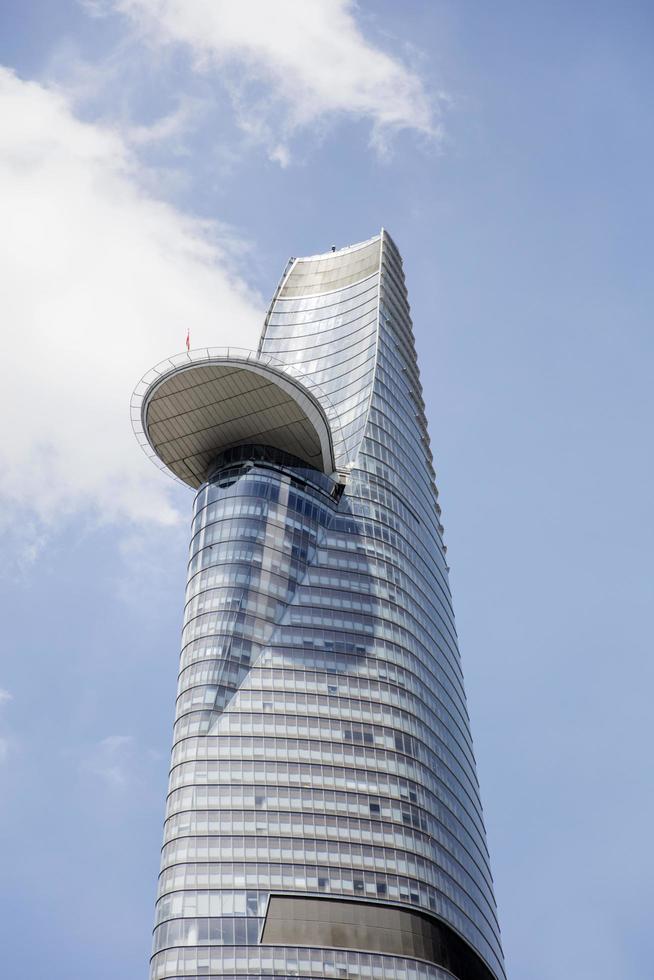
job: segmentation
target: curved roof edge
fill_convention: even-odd
[[[354,252],[377,242],[384,234],[383,227],[378,233],[365,240],[347,245],[340,248],[335,248],[322,253],[318,253],[306,256],[297,256],[288,261],[309,261],[325,259]]]
[[[283,277],[277,288],[273,301],[311,296],[334,292],[364,279],[379,271],[381,259],[381,245],[383,236],[382,232],[365,241],[311,256],[293,258],[289,260]]]
[[[296,369],[269,355],[238,348],[207,348],[181,353],[160,363],[143,377],[133,393],[130,408],[132,426],[143,451],[162,469],[187,486],[198,488],[204,481],[208,464],[223,450],[238,444],[264,442],[298,457],[342,482],[343,478],[336,473],[336,461],[342,454],[342,437],[337,413],[326,396]]]

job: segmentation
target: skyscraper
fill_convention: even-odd
[[[401,257],[386,231],[362,244],[289,262],[267,314],[258,351],[203,349],[175,356],[147,375],[135,393],[131,416],[145,451],[197,493],[194,505],[173,749],[155,923],[151,978],[340,977],[410,980],[502,980],[505,973],[448,580],[448,567]]]

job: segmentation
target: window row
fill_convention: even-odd
[[[269,319],[269,325],[264,340],[264,351],[269,329],[274,326],[276,317],[280,314],[302,311],[316,311],[323,310],[337,304],[344,303],[361,295],[370,290],[379,290],[379,274],[377,270],[374,274],[360,281],[328,294],[292,298],[284,296],[278,296],[275,300]]]
[[[204,836],[221,836],[225,838],[238,838],[240,834],[251,838],[256,836],[257,846],[253,855],[247,853],[226,857],[231,860],[241,857],[274,860],[279,858],[277,841],[286,839],[323,841],[325,850],[335,843],[372,846],[377,850],[392,848],[394,852],[410,854],[433,864],[438,870],[450,878],[453,883],[450,895],[462,904],[456,897],[462,891],[487,918],[495,919],[494,903],[472,875],[463,868],[436,839],[414,830],[376,820],[273,811],[268,809],[256,811],[205,810],[183,811],[168,817],[164,829],[164,844],[183,837]],[[271,849],[267,848],[267,840],[273,841]],[[320,854],[315,860],[326,860]],[[413,873],[407,869],[402,868],[403,873]],[[390,866],[387,870],[399,870]]]
[[[397,682],[383,681],[361,673],[359,661],[353,664],[343,662],[337,663],[338,670],[307,670],[299,666],[294,669],[258,664],[249,673],[247,685],[239,694],[239,706],[245,710],[263,710],[263,704],[271,701],[328,715],[331,700],[337,697],[342,717],[352,717],[356,720],[382,722],[399,717],[416,717],[431,726],[435,715],[443,724],[449,740],[456,745],[474,768],[474,757],[471,741],[461,729],[452,713],[442,702],[439,690],[432,685],[428,686],[413,675],[403,671],[397,672],[393,666],[381,658],[375,658],[375,665],[397,678]],[[254,665],[264,647],[243,639],[239,644],[225,645],[209,657],[185,667],[180,673],[178,681],[178,697],[194,688],[223,681],[228,658]]]
[[[243,759],[231,758],[219,761],[182,762],[170,769],[169,794],[183,787],[192,787],[202,792],[205,787],[214,788],[255,784],[264,792],[276,787],[292,790],[296,787],[312,791],[324,791],[355,792],[374,797],[383,796],[402,805],[406,803],[414,804],[433,818],[472,856],[475,862],[488,868],[488,854],[484,837],[472,836],[444,802],[427,787],[385,770],[370,770],[354,767],[343,767],[302,762],[291,762],[249,758]]]
[[[257,944],[262,920],[258,918],[242,917],[221,917],[219,918],[175,919],[164,922],[155,928],[153,935],[153,953],[170,947],[181,946],[212,945],[230,945]]]
[[[313,838],[226,836],[182,836],[165,841],[162,851],[162,865],[202,862],[222,863],[247,862],[287,862],[298,865],[327,864],[334,868],[345,868],[351,873],[366,870],[415,878],[440,896],[450,916],[456,916],[458,921],[464,917],[482,931],[497,929],[495,911],[483,897],[476,901],[479,893],[476,888],[474,896],[453,879],[451,875],[433,861],[412,853],[389,847]],[[215,888],[228,887],[218,875],[212,884]]]
[[[337,978],[351,980],[453,980],[452,974],[437,967],[417,960],[385,955],[321,949],[274,947],[220,947],[213,949],[204,947],[163,951],[154,955],[151,966],[151,980],[214,980],[218,976],[225,980],[256,980],[264,977],[268,980],[319,980],[326,978]]]
[[[190,569],[185,599],[187,603],[216,587],[235,584],[256,587],[280,598],[291,598],[298,578],[303,572],[303,566],[291,557],[251,543],[244,545],[227,538],[213,547],[210,564],[203,567]],[[370,561],[366,570],[364,563],[349,562],[345,565],[323,565],[319,557],[326,553],[320,548],[311,565],[310,588],[318,587],[340,591],[353,601],[362,602],[367,595],[374,602],[381,600],[400,601],[405,608],[422,610],[432,622],[437,618],[448,633],[450,641],[454,646],[456,639],[453,624],[438,595],[421,590],[407,572],[387,563]],[[365,516],[373,516],[369,511]]]
[[[201,613],[185,623],[182,634],[182,647],[198,638],[228,633],[241,637],[250,637],[260,643],[269,644],[274,629],[274,646],[302,646],[308,630],[321,629],[355,634],[355,646],[366,641],[378,643],[390,642],[406,652],[412,653],[424,663],[438,665],[449,682],[448,689],[465,705],[460,662],[448,648],[445,637],[430,636],[425,629],[412,622],[410,616],[401,616],[388,607],[386,616],[372,616],[338,609],[286,606],[277,600],[246,594],[236,588],[232,594],[225,597],[226,606],[223,612]],[[275,622],[288,607],[290,622]]]
[[[376,309],[378,302],[378,283],[376,278],[366,282],[364,286],[358,287],[345,298],[341,295],[329,297],[330,301],[313,307],[305,305],[307,301],[282,301],[285,305],[281,307],[276,306],[269,319],[264,344],[267,353],[269,349],[269,343],[277,337],[285,335],[289,325],[305,325],[309,323],[328,324],[333,317],[360,307],[373,301]]]
[[[439,662],[433,657],[423,658],[390,641],[370,637],[366,645],[357,635],[316,629],[302,630],[281,627],[277,628],[274,645],[265,649],[265,659],[259,662],[257,671],[263,668],[304,670],[321,670],[334,675],[354,675],[359,678],[383,682],[389,681],[421,695],[431,690],[452,718],[451,731],[455,737],[459,732],[462,742],[470,739],[467,716],[453,693]],[[244,629],[242,624],[235,622],[222,634],[212,633],[189,642],[183,648],[180,659],[180,674],[188,667],[209,659],[222,659],[226,654],[242,656],[245,662],[251,663],[251,655],[264,653],[263,640],[256,644],[251,639],[254,629],[250,620],[250,629]]]
[[[278,573],[265,570],[254,565],[249,568],[238,564],[223,565],[221,571],[222,580],[195,593],[188,601],[185,611],[185,619],[188,624],[194,617],[224,610],[231,611],[235,605],[242,611],[260,615],[264,618],[278,615],[279,603],[292,604],[300,613],[309,608],[356,614],[399,625],[408,629],[426,645],[426,637],[437,632],[444,649],[456,650],[455,640],[449,632],[435,610],[426,609],[412,597],[395,586],[375,585],[374,591],[363,594],[347,589],[347,582],[341,587],[325,587],[317,583],[320,567],[314,555],[309,564],[310,574],[301,581],[294,579],[285,580]]]
[[[254,760],[251,755],[246,759],[226,759],[219,761],[188,761],[174,766],[170,772],[169,792],[188,786],[221,786],[227,784],[258,784],[264,791],[270,786],[285,786],[300,785],[319,790],[342,790],[386,797],[401,802],[414,803],[433,816],[479,864],[488,870],[488,853],[484,836],[478,831],[469,831],[464,823],[457,818],[448,805],[427,787],[385,770],[372,771],[362,767],[349,768],[292,761]]]
[[[383,732],[376,728],[372,729],[372,738],[366,739],[364,729],[348,728],[343,732],[346,739],[391,747],[391,733],[400,732],[416,737],[431,747],[443,744],[478,792],[473,755],[464,749],[452,730],[450,717],[433,697],[430,709],[423,701],[413,698],[405,701],[408,707],[399,707],[380,690],[375,698],[362,696],[357,684],[356,697],[348,697],[350,674],[325,680],[326,694],[316,694],[299,687],[298,681],[285,683],[281,669],[277,671],[277,686],[264,689],[255,669],[239,693],[237,709],[240,719],[238,727],[246,735],[245,726],[252,723],[251,734],[260,734],[268,723],[260,714],[274,711],[278,716],[291,716],[289,727],[281,734],[320,737],[320,719],[370,726],[384,726]],[[223,660],[216,660],[192,678],[187,676],[183,692],[179,695],[176,706],[176,719],[189,712],[211,706],[214,702],[217,684],[225,683],[225,674],[229,667],[227,656],[234,656],[230,650]],[[337,729],[330,725],[330,737],[335,737]],[[256,713],[252,719],[248,713]]]
[[[458,786],[443,767],[434,770],[416,759],[401,753],[365,745],[282,737],[234,736],[222,733],[220,738],[199,735],[187,738],[174,744],[171,760],[171,768],[187,761],[241,759],[257,758],[268,761],[296,761],[338,766],[349,766],[366,770],[390,772],[397,776],[414,780],[429,788],[473,835],[483,837],[483,821],[479,808]]]
[[[157,900],[155,925],[168,919],[179,917],[208,916],[216,917],[233,916],[265,917],[269,894],[267,891],[246,890],[206,890],[186,890],[169,893]]]
[[[194,888],[191,883],[198,874],[209,880],[199,887],[211,889],[310,892],[359,898],[376,898],[415,906],[444,918],[487,958],[501,956],[499,933],[484,922],[477,925],[439,890],[422,881],[404,876],[371,869],[351,868],[328,864],[321,865],[262,862],[216,863],[205,857],[195,859],[181,850],[175,850],[175,845],[168,845],[162,857],[162,875],[175,875],[177,882],[184,880],[184,885],[177,884],[177,888]]]
[[[424,839],[436,840],[482,889],[490,902],[494,904],[491,879],[487,868],[470,854],[439,819],[416,804],[387,798],[372,794],[335,792],[318,788],[269,785],[256,785],[224,784],[187,786],[169,793],[166,810],[167,817],[185,810],[219,809],[224,812],[232,810],[255,810],[260,812],[281,811],[330,816],[368,817],[411,830],[415,834],[419,832]]]
[[[271,700],[264,705],[261,712],[248,713],[239,701],[229,715],[223,718],[217,732],[223,737],[249,737],[307,739],[329,743],[350,743],[398,752],[438,773],[439,778],[467,809],[470,805],[481,813],[478,787],[474,773],[466,760],[466,768],[461,764],[459,747],[447,731],[435,721],[431,729],[410,717],[398,723],[397,727],[353,721],[342,717],[336,701],[333,712],[326,718],[322,713],[307,715],[284,713],[284,704]],[[217,687],[194,689],[207,694],[207,702],[184,705],[184,712],[196,712],[200,714],[215,703]],[[179,702],[174,733],[175,741],[182,736],[182,729],[193,735],[193,715],[185,716]]]

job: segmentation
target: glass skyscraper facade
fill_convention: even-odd
[[[503,958],[451,600],[442,526],[401,257],[387,232],[362,244],[289,262],[267,314],[258,351],[208,349],[177,356],[149,373],[135,393],[132,418],[144,448],[177,478],[197,490],[194,507],[170,779],[150,978],[341,977],[402,980],[504,980]]]

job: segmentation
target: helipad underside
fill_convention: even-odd
[[[209,464],[223,450],[242,443],[263,444],[286,451],[328,474],[334,470],[334,454],[329,424],[316,398],[296,380],[254,360],[207,360],[174,368],[152,384],[143,397],[141,416],[144,433],[154,453],[173,474],[189,486],[196,488],[204,482]]]

